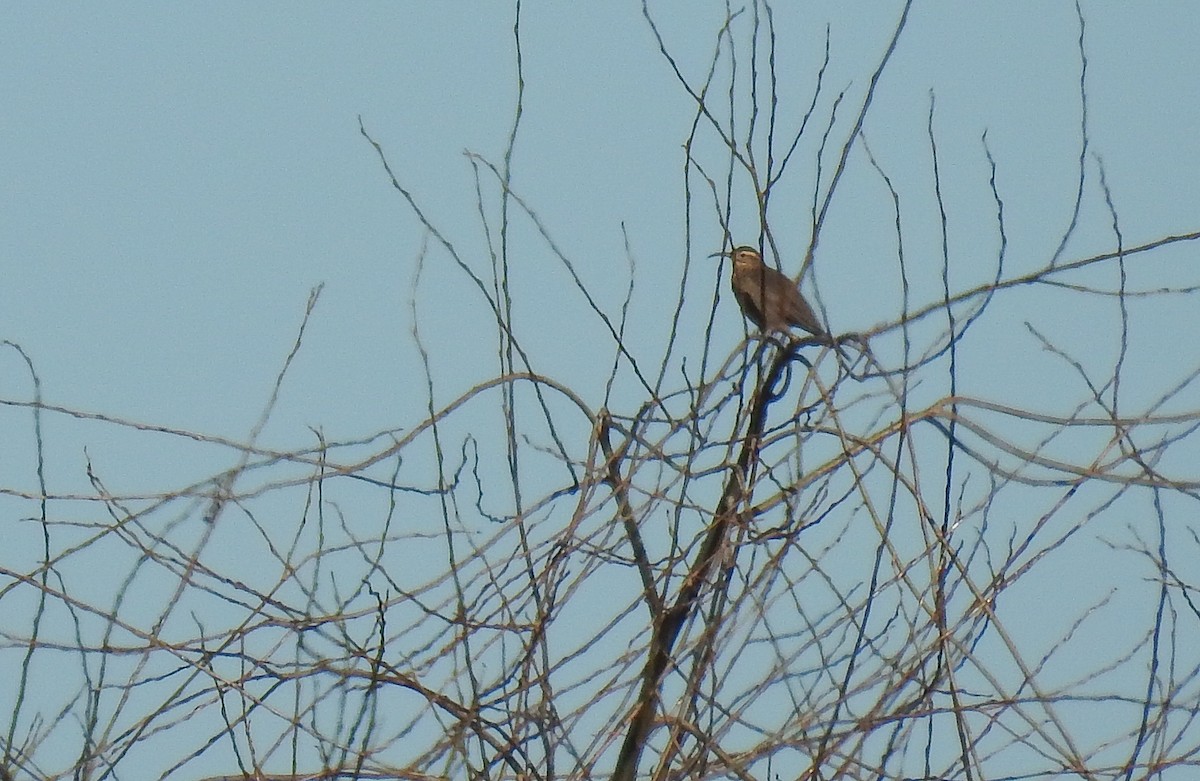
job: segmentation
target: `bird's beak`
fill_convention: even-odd
[[[715,253],[714,253],[707,257],[713,258],[718,257],[732,257],[732,251],[720,251]]]

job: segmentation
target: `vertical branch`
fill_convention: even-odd
[[[625,738],[619,752],[612,776],[613,781],[634,781],[639,760],[645,746],[660,699],[663,677],[671,663],[671,655],[682,627],[695,613],[705,584],[723,546],[731,523],[738,519],[737,507],[745,498],[749,489],[747,477],[757,459],[768,407],[775,398],[775,385],[791,359],[790,351],[785,350],[778,353],[769,371],[755,391],[737,462],[731,467],[709,529],[681,585],[676,599],[653,627],[645,665],[641,677],[640,691],[629,719]]]
[[[1049,263],[1050,268],[1057,266],[1066,248],[1067,243],[1077,228],[1081,211],[1085,181],[1086,161],[1090,143],[1088,125],[1087,79],[1088,61],[1085,45],[1085,22],[1079,0],[1075,0],[1075,8],[1078,25],[1077,47],[1079,55],[1080,69],[1079,75],[1080,145],[1077,161],[1078,175],[1075,197],[1069,222]]]
[[[22,658],[15,699],[9,717],[10,721],[4,746],[3,762],[0,766],[0,773],[7,775],[10,769],[23,764],[16,748],[18,744],[16,737],[18,726],[21,722],[30,679],[30,671],[35,651],[39,644],[42,624],[46,611],[48,592],[48,578],[51,565],[51,542],[48,512],[48,499],[45,476],[45,452],[42,428],[42,393],[41,380],[30,357],[19,344],[4,339],[0,344],[16,351],[25,364],[33,384],[33,403],[32,410],[35,451],[35,471],[40,496],[38,500],[39,510],[38,522],[42,533],[42,566],[38,577],[41,587],[38,591],[37,604],[34,610],[31,629]],[[86,659],[83,666],[86,672]]]
[[[927,125],[935,198],[938,208],[941,244],[942,300],[946,315],[949,353],[947,367],[951,415],[947,428],[941,521],[937,534],[938,560],[934,590],[935,618],[939,632],[937,663],[940,675],[946,678],[951,699],[964,776],[970,781],[974,778],[974,767],[978,764],[973,757],[974,744],[969,735],[961,696],[954,678],[955,648],[951,640],[948,613],[947,581],[952,569],[953,548],[950,542],[953,486],[955,482],[955,458],[957,450],[958,346],[958,328],[953,307],[950,303],[950,255],[948,241],[948,227],[937,142],[934,126],[936,99],[931,91]]]

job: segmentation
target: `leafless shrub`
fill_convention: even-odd
[[[866,137],[874,96],[910,13],[907,5],[865,88],[838,90],[826,80],[830,44],[797,112],[797,74],[777,71],[773,9],[761,2],[729,15],[703,81],[686,76],[649,9],[645,21],[695,109],[683,173],[689,228],[669,265],[680,286],[655,298],[652,321],[632,314],[634,248],[624,306],[611,312],[513,182],[510,162],[469,154],[491,258],[470,257],[422,209],[423,188],[405,180],[364,120],[361,129],[401,202],[426,228],[414,298],[462,307],[419,280],[429,264],[452,264],[474,287],[497,346],[491,378],[461,390],[434,380],[450,343],[413,322],[428,416],[357,442],[315,437],[305,448],[280,452],[258,443],[262,423],[242,442],[49,406],[33,395],[3,400],[5,414],[29,416],[34,435],[22,446],[36,480],[3,487],[27,518],[0,559],[4,662],[11,704],[2,778],[447,778],[1111,778],[1188,777],[1200,744],[1194,523],[1197,360],[1183,343],[1165,368],[1131,337],[1147,305],[1193,295],[1197,273],[1176,251],[1200,236],[1195,231],[1130,245],[1082,119],[1078,200],[1058,245],[1036,262],[1011,258],[1002,164],[981,141],[992,224],[974,232],[973,262],[990,257],[987,273],[964,286],[946,197],[937,100],[927,110],[928,197],[912,207]],[[827,280],[820,248],[835,195],[849,171],[885,192],[895,225],[895,256],[850,273],[894,279],[892,299],[862,308],[899,314],[830,346],[732,335],[734,316],[708,255],[714,224],[731,228],[752,208],[769,256],[785,258],[809,285]],[[43,476],[42,425],[96,425],[238,454],[238,465],[169,492],[137,494],[89,467],[92,494],[49,495]],[[604,389],[544,373],[514,315],[514,262],[522,253],[553,257],[598,335],[583,358],[610,367]],[[1028,297],[1034,307],[1077,308],[1104,317],[1106,345],[1080,351],[1067,336],[1020,324],[1005,303]],[[907,251],[914,214],[934,227],[940,260]],[[986,367],[1021,382],[1027,396],[991,395],[974,379]],[[1098,194],[1110,219],[1102,230],[1079,217]],[[1150,261],[1170,267],[1171,285],[1153,285],[1138,269]],[[658,360],[635,332],[649,324],[665,335]],[[1076,256],[1067,248],[1086,231],[1108,248]],[[539,237],[517,246],[507,232],[518,221]],[[811,188],[807,214],[793,210],[795,187]],[[1078,62],[1088,63],[1081,13]]]

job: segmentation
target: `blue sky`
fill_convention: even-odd
[[[468,151],[501,165],[516,101],[512,4],[232,4],[221,7],[122,2],[95,6],[7,5],[0,12],[0,338],[19,344],[34,362],[48,404],[244,441],[258,419],[298,330],[310,290],[325,285],[261,445],[286,451],[312,445],[314,428],[339,441],[413,425],[426,414],[426,389],[413,327],[431,354],[437,401],[443,404],[496,372],[494,323],[478,292],[443,253],[431,253],[414,289],[424,230],[389,182],[359,123],[380,143],[400,180],[479,274],[489,266]],[[524,114],[513,158],[513,189],[531,206],[606,314],[617,319],[635,258],[629,349],[652,371],[662,357],[668,316],[686,269],[682,349],[695,369],[716,290],[715,338],[720,356],[744,336],[741,318],[708,256],[724,239],[707,191],[685,204],[683,146],[696,110],[661,54],[638,4],[526,3],[523,8]],[[967,290],[994,275],[998,240],[982,135],[986,132],[1008,221],[1007,276],[1043,266],[1068,226],[1080,174],[1079,24],[1071,4],[923,2],[916,6],[863,129],[871,150],[900,190],[915,307],[938,300],[941,259],[926,129],[931,91],[948,214],[952,286]],[[1200,227],[1200,104],[1195,99],[1200,14],[1192,3],[1133,4],[1085,2],[1089,152],[1079,231],[1066,246],[1065,261],[1115,247],[1097,177],[1102,162],[1127,246]],[[1023,327],[1028,321],[1091,366],[1112,365],[1117,335],[1112,304],[1041,288],[1003,291],[978,330],[979,347],[962,356],[964,393],[1054,413],[1080,398],[1080,384]],[[804,289],[819,298],[834,331],[868,330],[900,316],[891,197],[859,149],[852,157]],[[602,405],[613,341],[529,220],[517,217],[512,234],[517,323],[538,370],[571,384],[594,409]],[[823,127],[838,90],[856,107],[899,12],[894,3],[778,4],[781,126],[795,127],[809,103],[830,22],[831,59],[815,121]],[[237,463],[237,452],[59,416],[47,418],[48,478],[52,493],[89,492],[84,448],[115,492],[152,493],[179,488]],[[1189,346],[1200,323],[1193,295],[1134,300],[1125,396],[1132,414],[1196,368]],[[797,273],[807,241],[818,135],[808,134],[776,194],[771,219],[789,274]],[[703,81],[725,11],[722,3],[649,5],[690,83]],[[0,455],[0,487],[33,491],[28,412],[10,407],[0,411],[0,432],[19,446]],[[1130,283],[1140,289],[1195,283],[1194,248],[1169,248],[1138,264]],[[0,352],[0,399],[27,400],[32,390],[18,356]],[[747,181],[735,179],[735,242],[757,243],[756,222]],[[719,178],[728,164],[711,133],[700,133],[695,154]],[[613,397],[629,413],[640,403],[638,384],[624,374]],[[844,139],[854,111],[843,106],[832,137]],[[496,186],[483,171],[486,207],[495,213]],[[30,518],[28,502],[10,502],[10,518]],[[1089,572],[1088,561],[1076,557],[1063,570]],[[1195,391],[1172,405],[1195,409]],[[495,419],[463,424],[486,433]]]
[[[407,360],[412,257],[422,238],[356,127],[359,115],[430,212],[447,229],[472,225],[473,187],[464,149],[500,162],[513,110],[511,10],[497,5],[455,9],[402,5],[290,8],[285,21],[271,6],[232,6],[220,14],[146,4],[72,10],[6,9],[4,50],[3,249],[10,268],[0,314],[6,337],[25,346],[43,373],[49,399],[232,436],[248,429],[293,333],[309,288],[327,284],[302,368],[321,368],[284,400],[283,412],[328,425],[347,414],[367,428],[399,411],[388,398]],[[680,144],[691,116],[636,7],[526,8],[526,113],[515,157],[516,183],[612,310],[623,292],[600,285],[621,255],[620,222],[626,224],[648,288],[677,274],[681,259]],[[978,135],[987,128],[1013,224],[1012,268],[1038,261],[1046,242],[1065,228],[1078,150],[1074,12],[1067,6],[995,4],[969,9],[934,2],[917,9],[866,128],[874,150],[899,182],[925,186],[927,154],[912,147],[923,134],[929,89],[937,90],[941,132],[951,188],[989,209]],[[1186,4],[1144,10],[1103,4],[1088,10],[1092,143],[1102,158],[1130,241],[1188,227],[1196,147]],[[876,234],[886,243],[891,225],[862,209],[881,208],[876,183],[836,201],[831,220],[853,220],[855,231],[829,230],[819,280],[839,301],[852,299]],[[894,14],[853,3],[834,25],[830,84],[858,90]],[[660,10],[669,39],[691,58],[691,78],[700,80],[721,10],[717,5],[684,21],[665,7]],[[785,28],[806,36],[783,48],[784,64],[819,62],[822,16]],[[832,307],[834,327],[864,329],[896,313]],[[951,224],[962,257],[971,253],[978,222],[975,212]],[[477,250],[479,235],[460,228],[458,242]],[[430,331],[444,332],[443,316],[429,310]],[[634,297],[635,312],[654,306],[650,295]],[[802,251],[803,237],[793,230],[789,250]],[[570,366],[553,344],[537,345]],[[981,257],[976,280],[991,273]]]
[[[135,408],[180,423],[243,429],[229,405],[262,394],[271,361],[288,344],[309,287],[327,282],[319,338],[325,384],[339,375],[358,374],[358,382],[311,397],[316,409],[356,388],[366,393],[361,360],[403,351],[413,252],[421,239],[356,128],[359,114],[434,216],[451,228],[473,203],[466,149],[500,162],[514,99],[509,9],[496,6],[452,10],[406,5],[292,8],[286,23],[269,7],[231,7],[221,14],[146,4],[60,12],[7,9],[4,54],[4,253],[13,261],[2,308],[7,336],[28,348],[44,374],[52,397],[102,409]],[[526,9],[527,109],[516,157],[518,183],[587,276],[621,249],[617,223],[626,222],[647,275],[679,246],[679,142],[691,116],[635,7]],[[1062,233],[1077,153],[1073,9],[1009,3],[965,10],[951,3],[918,8],[878,100],[878,120],[866,126],[875,151],[903,183],[927,173],[926,157],[893,142],[922,134],[928,91],[937,90],[948,166],[976,179],[984,174],[977,137],[988,128],[1013,222],[1045,213],[1044,231]],[[1101,6],[1088,15],[1092,146],[1103,156],[1130,240],[1188,226],[1195,142],[1185,5],[1147,11]],[[893,15],[855,5],[834,26],[834,54],[862,41],[863,54],[876,50]],[[715,6],[685,24],[664,7],[667,33],[688,54],[710,51]],[[869,62],[843,53],[831,66],[831,84],[861,86]],[[784,55],[807,65],[819,54],[820,30],[811,30]],[[883,318],[835,311],[834,316],[859,329]],[[844,207],[847,220],[859,211],[851,192]]]

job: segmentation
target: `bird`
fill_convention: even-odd
[[[792,327],[797,327],[817,337],[829,340],[829,334],[821,324],[810,304],[805,299],[794,282],[784,274],[764,263],[761,253],[753,247],[742,245],[731,250],[714,253],[709,257],[730,257],[734,261],[730,285],[745,317],[765,332],[786,332]]]

